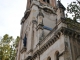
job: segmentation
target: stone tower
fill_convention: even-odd
[[[80,45],[79,47],[80,43],[80,24],[71,20],[70,19],[65,17],[65,12],[64,14],[65,8],[59,0],[58,1],[54,0],[27,0],[27,5],[26,10],[24,14],[24,16],[21,21],[21,29],[20,38],[21,36],[17,49],[17,55],[16,60],[80,60]]]

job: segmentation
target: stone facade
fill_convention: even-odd
[[[17,49],[17,53],[16,60],[80,60],[80,45],[79,47],[80,43],[80,30],[72,28],[69,21],[69,23],[68,23],[65,17],[64,10],[65,12],[65,8],[60,1],[52,0],[28,0],[26,11],[25,10],[24,16],[21,21],[21,31],[20,38],[21,36]],[[79,25],[80,25],[80,24],[77,23],[77,22],[75,23]]]

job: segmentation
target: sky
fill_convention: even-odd
[[[25,9],[26,11],[27,0],[0,0],[0,37],[1,37],[6,34],[10,34],[9,35],[14,37],[15,38],[18,36],[20,36],[20,31],[21,27],[20,22],[22,18],[24,15]],[[68,4],[72,1],[75,1],[73,0],[61,0],[62,3],[66,8]]]
[[[10,34],[9,35],[14,37],[15,39],[17,35],[18,37],[20,34],[20,26],[21,28],[20,22],[22,17],[23,17],[26,7],[27,0],[0,0],[0,35],[1,37],[6,34]]]

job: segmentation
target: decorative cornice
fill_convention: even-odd
[[[58,27],[59,26],[55,26],[52,30],[51,32],[50,30],[50,32],[44,39],[39,42],[39,44],[43,43],[46,39],[48,37],[53,34],[54,30],[55,32],[56,30]]]
[[[31,52],[33,52],[33,49],[31,49],[26,53],[29,54]]]
[[[24,16],[21,20],[21,24],[25,22],[25,21],[28,17],[30,14],[31,10],[26,10]]]
[[[43,53],[44,53],[45,49],[46,50],[57,41],[62,34],[69,36],[76,39],[80,39],[80,32],[77,32],[68,28],[63,27],[61,28],[57,31],[56,31],[52,37],[52,38],[49,39],[43,46],[39,48],[40,49],[35,52],[34,53],[32,57],[34,58]],[[39,46],[41,45],[39,41],[38,47]]]
[[[32,58],[33,57],[29,56],[24,60],[32,60]]]
[[[39,24],[36,28],[36,30],[41,29],[43,29],[44,24],[43,26],[43,24]]]
[[[37,21],[36,20],[32,20],[33,25],[34,24],[37,24]]]
[[[51,6],[52,5],[43,4],[39,1],[33,1],[33,4],[32,2],[31,7],[34,5],[41,9],[46,9],[44,8],[48,9],[48,12],[49,10],[51,14],[56,14],[55,11],[56,9]]]
[[[64,35],[67,35],[76,39],[80,39],[80,32],[78,32],[72,29],[68,28],[63,28],[62,32],[63,32]]]
[[[71,30],[79,31],[80,33],[80,23],[76,22],[75,21],[70,19],[71,18],[61,18],[61,22],[66,24],[68,28],[73,29]]]
[[[23,47],[20,52],[22,53],[26,51],[26,47]]]

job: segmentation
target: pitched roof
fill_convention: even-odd
[[[58,0],[58,8],[61,8],[65,10],[66,9],[60,1]]]

